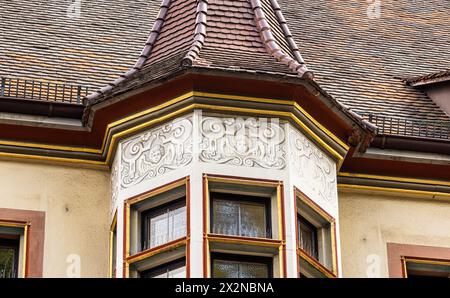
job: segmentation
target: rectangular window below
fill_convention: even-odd
[[[212,254],[212,278],[267,278],[272,277],[272,259],[270,258],[239,255],[217,254]]]

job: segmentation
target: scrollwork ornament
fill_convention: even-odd
[[[188,164],[192,161],[192,135],[193,127],[191,117],[177,119],[169,123],[150,130],[133,137],[122,144],[122,164],[121,175],[122,173],[121,188],[127,188],[137,184],[145,180],[164,174],[168,171],[182,167]]]
[[[285,157],[285,134],[283,126],[279,124],[278,119],[268,121],[264,119],[234,117],[236,118],[204,117],[200,121],[201,138],[200,151],[200,160],[205,162],[250,167],[259,167],[271,169],[284,169],[286,164]]]

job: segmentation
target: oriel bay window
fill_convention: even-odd
[[[188,204],[189,197],[188,192],[189,178],[183,178],[133,198],[126,200],[126,216],[125,225],[126,229],[125,266],[125,276],[134,277],[186,277],[186,256],[186,249],[189,239],[188,235],[189,231]]]
[[[321,277],[337,277],[337,265],[335,241],[336,237],[335,233],[335,219],[297,189],[295,189],[296,196],[297,216],[297,244],[299,260],[299,276],[308,278]]]

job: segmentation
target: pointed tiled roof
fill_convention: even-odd
[[[311,78],[312,74],[306,66],[298,47],[294,41],[278,4],[276,0],[163,0],[156,20],[146,43],[134,67],[117,79],[101,89],[87,97],[88,104],[91,105],[123,90],[128,90],[158,78],[175,72],[187,67],[202,67],[253,71],[285,74]]]

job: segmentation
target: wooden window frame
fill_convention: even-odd
[[[28,278],[29,277],[43,277],[43,271],[44,242],[45,236],[45,212],[39,211],[25,210],[4,208],[0,208],[0,226],[24,228],[24,240],[22,256],[22,266],[21,271],[22,273],[20,277]]]
[[[450,248],[418,245],[414,245],[394,243],[387,243],[387,251],[388,263],[389,277],[394,278],[407,278],[406,262],[420,262],[430,264],[437,264],[450,265]]]
[[[210,193],[215,195],[213,196],[210,195],[210,226],[212,229],[214,222],[214,212],[213,214],[214,203],[213,205],[214,200],[231,201],[236,202],[251,203],[255,203],[264,206],[265,212],[265,226],[264,228],[266,232],[266,237],[260,237],[266,239],[272,239],[272,226],[271,213],[270,198],[264,197],[257,197],[253,198],[253,197],[247,195],[231,194],[215,192]],[[231,236],[246,237],[247,236],[232,235],[228,235],[224,234],[222,235]],[[259,238],[257,237],[247,237],[250,238]]]
[[[186,278],[190,278],[190,197],[190,177],[188,176],[182,178],[145,192],[130,198],[124,201],[124,213],[123,217],[124,221],[123,230],[124,235],[123,240],[123,276],[128,278],[130,274],[130,265],[132,264],[162,253],[170,251],[180,247],[185,247],[186,271]],[[131,255],[130,252],[131,236],[130,225],[131,209],[133,205],[176,188],[181,186],[185,186],[186,210],[186,236],[174,240],[159,246]]]
[[[257,263],[266,265],[268,269],[268,278],[273,278],[273,259],[269,257],[265,257],[249,255],[241,255],[229,253],[222,253],[214,252],[212,253],[211,254],[211,266],[210,270],[212,275],[212,273],[214,268],[214,262],[218,260],[229,261],[238,262],[236,263],[242,262]],[[213,275],[212,278],[214,278]]]
[[[117,274],[113,265],[114,265],[114,260],[113,260],[115,253],[113,252],[114,246],[114,234],[116,234],[116,250],[118,249],[117,228],[117,209],[114,214],[112,222],[110,226],[109,243],[109,270],[108,277],[111,278],[115,278]],[[117,266],[117,259],[116,261],[116,268]],[[117,258],[117,253],[116,256]]]
[[[203,174],[203,239],[203,276],[207,278],[211,277],[211,260],[210,243],[225,243],[245,245],[250,245],[256,247],[270,247],[278,250],[279,261],[279,273],[282,278],[287,276],[286,265],[286,233],[285,220],[284,197],[284,186],[282,181],[247,178],[245,177]],[[277,210],[271,210],[271,213],[277,211],[278,231],[278,239],[247,237],[227,235],[221,235],[210,233],[211,215],[210,201],[211,202],[209,187],[209,182],[237,185],[245,185],[267,187],[273,188],[276,192],[276,200]]]
[[[304,260],[310,265],[322,273],[326,277],[330,278],[334,278],[338,277],[337,243],[336,232],[336,222],[334,217],[327,212],[305,194],[296,187],[294,187],[294,206],[296,214],[296,241],[297,255],[298,277],[300,277],[300,259]],[[298,207],[297,200],[299,200],[306,205],[311,209],[318,215],[328,222],[330,226],[331,260],[332,266],[331,270],[326,267],[313,257],[311,256],[300,247],[299,236],[298,217],[302,215],[298,211]]]

